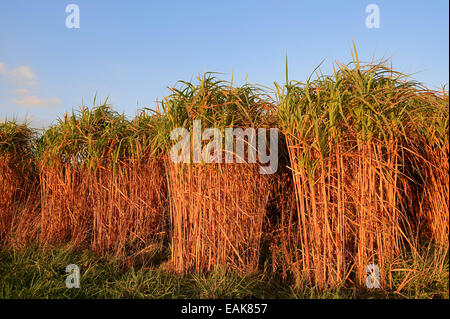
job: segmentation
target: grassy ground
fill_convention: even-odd
[[[343,288],[321,291],[307,285],[295,290],[288,282],[276,278],[267,271],[245,276],[221,271],[206,274],[177,275],[164,270],[164,263],[160,263],[161,256],[152,259],[157,262],[152,264],[130,265],[126,267],[121,263],[112,259],[99,259],[88,251],[72,252],[68,247],[45,251],[30,248],[21,252],[9,250],[0,250],[0,298],[449,298],[448,289],[448,260],[445,268],[439,275],[427,273],[426,261],[420,276],[401,277],[393,278],[399,283],[408,282],[399,294],[393,291]],[[67,289],[65,285],[65,267],[69,264],[77,264],[81,270],[80,289]]]

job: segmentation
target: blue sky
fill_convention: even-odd
[[[248,81],[272,87],[274,81],[282,82],[285,77],[285,55],[289,60],[289,78],[303,81],[325,57],[322,71],[329,74],[333,61],[348,62],[351,58],[350,50],[353,38],[357,45],[361,60],[370,60],[373,55],[377,57],[392,57],[393,66],[401,72],[414,73],[414,78],[435,89],[449,82],[449,5],[447,0],[419,1],[392,0],[290,1],[211,1],[104,1],[96,0],[1,1],[0,5],[0,119],[15,117],[19,119],[26,117],[36,127],[42,127],[83,102],[91,106],[95,93],[100,100],[109,97],[116,110],[133,116],[138,108],[155,106],[154,101],[168,94],[167,86],[171,86],[178,80],[188,80],[205,71],[224,72],[223,79],[230,79],[232,72],[237,82],[243,82],[248,73]],[[64,9],[72,2],[80,7],[80,29],[67,29],[65,23],[67,14]],[[368,14],[364,9],[372,3],[380,7],[380,29],[368,29],[364,23]]]

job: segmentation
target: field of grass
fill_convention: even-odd
[[[157,106],[157,110],[143,109],[132,120],[114,111],[107,101],[91,108],[84,106],[62,116],[40,134],[26,125],[10,121],[0,122],[0,298],[58,298],[62,297],[127,298],[449,298],[449,100],[448,91],[431,90],[393,69],[387,61],[361,63],[355,47],[352,63],[336,64],[332,75],[322,75],[318,70],[305,83],[289,80],[286,68],[286,84],[275,83],[274,91],[246,83],[242,85],[218,79],[215,73],[206,73],[193,82],[179,81]],[[278,170],[272,175],[261,174],[262,160],[254,158],[250,135],[240,139],[249,145],[241,154],[236,147],[211,153],[209,146],[218,141],[199,137],[198,144],[209,152],[197,153],[195,133],[178,140],[172,136],[175,130],[194,131],[199,130],[214,128],[221,146],[227,129],[258,129],[258,146],[277,144]],[[82,289],[65,289],[63,268],[70,264],[80,265]],[[173,161],[173,145],[182,143],[190,163]],[[269,128],[279,130],[279,142],[259,132]],[[375,269],[377,280],[367,283],[369,268]],[[367,290],[374,282],[381,288]],[[237,158],[229,163],[227,155]]]
[[[387,298],[449,298],[448,275],[448,266],[439,273],[433,273],[431,260],[422,260],[420,265],[416,265],[418,273],[396,271],[393,278],[397,287],[406,283],[400,291],[349,287],[339,287],[332,289],[321,290],[306,283],[300,287],[276,277],[270,271],[262,270],[252,274],[243,275],[217,270],[207,273],[175,274],[164,269],[164,262],[168,256],[160,251],[151,256],[148,263],[144,265],[128,265],[124,267],[123,262],[109,258],[98,258],[89,250],[74,252],[68,247],[46,251],[30,248],[23,251],[1,250],[0,255],[0,298],[54,298],[58,299],[73,298],[169,298],[218,299],[227,298],[280,298],[293,299],[316,298],[320,299]],[[65,267],[69,264],[79,264],[81,275],[79,288],[68,289],[65,285]],[[413,264],[412,259],[409,265],[402,265],[410,268]]]

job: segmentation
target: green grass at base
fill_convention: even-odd
[[[241,275],[232,272],[214,271],[207,274],[196,274],[180,275],[164,270],[164,263],[125,267],[118,261],[113,259],[98,258],[88,250],[75,252],[68,248],[62,248],[43,251],[39,249],[29,248],[23,251],[4,249],[0,251],[0,298],[131,298],[288,298],[448,298],[448,263],[441,277],[423,279],[431,282],[413,283],[408,290],[399,294],[378,289],[369,290],[364,288],[357,289],[341,288],[321,291],[308,285],[296,290],[289,282],[277,278],[268,271],[263,271],[248,275]],[[65,286],[66,273],[64,268],[70,264],[76,264],[81,268],[80,289],[75,288],[69,289]]]

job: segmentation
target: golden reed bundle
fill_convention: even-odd
[[[14,247],[22,247],[28,244],[30,240],[34,240],[38,232],[39,212],[39,193],[35,167],[33,160],[33,153],[35,132],[25,124],[18,124],[13,121],[0,122],[0,241],[4,244],[8,244]]]
[[[115,171],[112,166],[100,167],[94,171],[67,163],[62,169],[56,167],[44,169],[41,175],[42,202],[41,241],[48,244],[53,243],[69,242],[75,246],[90,244],[93,250],[101,254],[113,253],[117,256],[124,256],[127,251],[136,251],[157,242],[161,242],[163,233],[166,190],[161,161],[150,158],[139,162],[130,160],[118,163]]]
[[[418,240],[435,242],[436,246],[434,250],[435,270],[442,271],[448,262],[449,244],[449,126],[449,100],[448,93],[444,90],[440,92],[436,91],[426,90],[419,95],[416,102],[418,107],[416,118],[420,124],[419,129],[413,132],[415,136],[415,143],[410,147],[409,155],[412,165],[416,170],[415,179],[410,191],[413,205],[416,209],[414,216],[417,232],[419,236]]]
[[[291,165],[296,197],[296,207],[287,201],[282,209],[280,232],[283,254],[287,268],[293,273],[298,286],[305,281],[313,281],[322,287],[331,286],[343,283],[349,276],[352,268],[356,269],[356,278],[362,284],[367,276],[366,267],[370,264],[376,264],[380,267],[382,284],[386,274],[382,271],[388,263],[400,250],[402,217],[397,207],[397,177],[399,173],[396,161],[398,154],[394,151],[390,154],[376,142],[361,143],[359,148],[349,150],[338,138],[335,145],[331,144],[329,155],[325,158],[309,148],[310,143],[295,141],[288,137],[289,152],[292,160]],[[306,160],[316,164],[314,167],[303,166]],[[289,198],[290,194],[286,188],[283,190]],[[307,160],[304,154],[309,154]]]
[[[440,245],[444,248],[448,250],[449,242],[449,171],[448,146],[446,151],[426,150],[429,163],[426,168],[425,174],[425,187],[424,194],[421,205],[421,213],[424,217],[432,238]]]
[[[172,248],[172,261],[174,269],[179,272],[190,270],[207,271],[223,267],[231,268],[238,271],[249,272],[257,270],[260,255],[262,232],[269,196],[271,176],[259,174],[259,165],[253,164],[213,164],[209,165],[201,164],[186,165],[169,162],[167,169],[169,186]]]
[[[75,247],[84,244],[86,247],[92,237],[92,224],[93,214],[92,210],[90,189],[93,184],[93,174],[87,169],[75,163],[58,163],[51,166],[44,165],[40,168],[41,198],[41,228],[40,241],[45,245],[50,245],[70,242]]]
[[[98,254],[112,254],[122,258],[130,252],[137,253],[151,246],[162,242],[165,222],[166,190],[162,161],[150,150],[148,137],[151,133],[152,128],[151,124],[152,118],[142,114],[132,124],[113,111],[105,104],[90,110],[83,107],[78,114],[67,116],[56,125],[49,129],[44,136],[40,155],[41,161],[40,173],[42,210],[41,233],[41,240],[45,245],[65,242],[69,242],[74,246],[89,246]]]
[[[119,162],[115,171],[110,167],[100,168],[95,175],[94,182],[91,186],[91,202],[93,214],[93,238],[92,247],[95,252],[103,253],[113,252],[118,256],[123,256],[128,250],[137,253],[149,246],[161,243],[165,235],[166,217],[165,213],[166,189],[162,161],[149,157],[144,160],[130,160]]]
[[[11,156],[4,155],[0,157],[0,215],[0,239],[4,240],[11,225],[12,218],[14,213],[17,209],[16,202],[16,194],[18,189],[21,189],[21,177],[19,172],[14,169],[14,164],[17,163],[13,160],[11,164]]]
[[[416,104],[418,98],[425,90],[416,83],[407,81],[402,74],[394,71],[383,63],[360,66],[355,49],[356,59],[351,66],[339,64],[333,76],[319,76],[316,80],[305,83],[289,82],[283,87],[277,85],[279,104],[278,113],[281,126],[286,137],[296,197],[295,219],[292,206],[282,210],[282,221],[279,236],[293,244],[281,244],[281,249],[290,256],[285,258],[283,268],[290,270],[298,285],[305,281],[314,283],[321,288],[341,285],[349,280],[365,286],[370,265],[375,264],[380,272],[380,284],[386,287],[390,264],[405,252],[405,245],[414,250],[410,217],[413,213],[406,210],[409,179],[406,158],[411,146],[419,139],[414,135],[423,129]],[[440,222],[438,228],[443,232],[447,231]],[[445,178],[445,174],[433,171]],[[441,193],[445,194],[445,185]]]
[[[0,156],[0,240],[15,248],[23,248],[37,237],[39,232],[40,214],[40,210],[39,185],[36,178],[28,167],[18,166],[18,162],[16,158],[12,158],[8,156]]]
[[[252,164],[248,159],[248,147],[244,150],[244,138],[242,142],[242,154],[234,149],[234,139],[230,148],[225,152],[220,148],[218,158],[212,162],[201,160],[193,161],[194,148],[197,122],[199,137],[199,147],[202,147],[202,129],[212,129],[219,134],[219,145],[223,144],[223,134],[225,130],[267,128],[270,111],[270,105],[261,90],[247,84],[235,87],[232,83],[220,80],[208,73],[198,78],[198,84],[180,82],[181,87],[172,89],[173,94],[165,98],[161,104],[164,111],[164,122],[167,150],[175,144],[173,140],[169,141],[168,137],[175,131],[187,132],[191,129],[194,137],[188,136],[189,143],[188,150],[190,159],[181,164],[168,157],[166,166],[170,203],[172,266],[178,272],[193,270],[199,271],[220,268],[230,268],[240,271],[253,271],[257,269],[260,256],[263,223],[266,217],[271,185],[271,178],[260,173],[256,159]],[[238,157],[245,163],[225,162],[226,154]],[[213,143],[217,143],[215,135]]]

